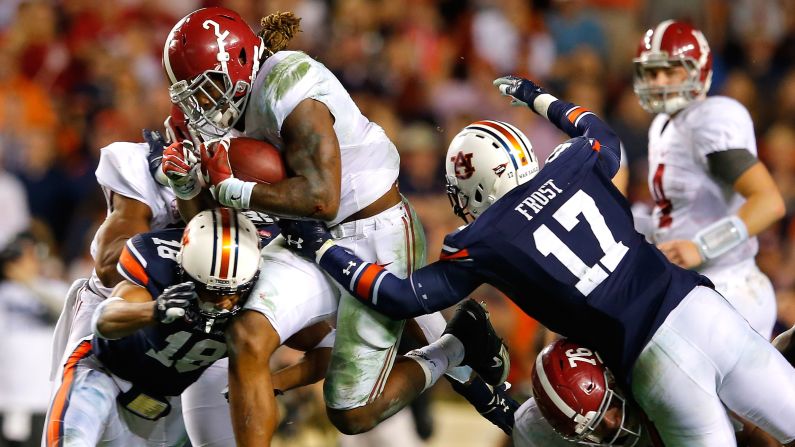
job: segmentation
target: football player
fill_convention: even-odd
[[[786,213],[783,199],[766,167],[758,160],[754,126],[748,111],[736,100],[721,96],[706,97],[712,79],[712,53],[702,33],[688,24],[668,19],[646,32],[641,40],[635,60],[634,89],[644,109],[656,115],[649,130],[649,187],[655,201],[649,237],[670,261],[684,268],[695,269],[710,278],[716,288],[760,334],[770,339],[776,318],[776,300],[771,282],[757,267],[754,259],[758,248],[756,236]]]
[[[644,414],[621,390],[597,353],[568,339],[559,339],[547,346],[538,354],[532,374],[533,397],[524,402],[515,413],[515,423],[512,437],[515,447],[566,447],[580,445],[655,447],[662,445],[654,426],[648,423]],[[747,447],[776,446],[781,445],[756,427],[734,417],[738,445]]]
[[[675,265],[636,231],[628,203],[610,181],[619,164],[619,140],[608,126],[588,110],[552,96],[531,81],[514,77],[495,79],[495,85],[517,105],[528,107],[573,137],[553,150],[542,170],[522,171],[531,158],[531,143],[516,127],[496,121],[480,121],[467,126],[451,141],[446,160],[448,190],[455,213],[470,223],[446,237],[440,260],[403,279],[337,245],[321,223],[292,221],[282,224],[282,235],[303,242],[299,248],[365,304],[397,319],[442,309],[456,302],[485,282],[502,290],[528,314],[553,331],[593,347],[657,427],[666,445],[736,446],[732,426],[724,406],[789,445],[795,445],[795,369],[715,290],[708,278]],[[435,342],[423,350],[427,358],[449,357],[452,350],[480,349],[480,339],[449,340],[447,346]],[[444,370],[431,371],[433,382]]]
[[[228,355],[223,332],[231,318],[239,312],[259,274],[260,231],[242,214],[226,207],[198,213],[184,229],[162,230],[136,235],[127,242],[118,262],[119,273],[125,278],[113,289],[112,296],[98,304],[92,320],[93,337],[86,338],[78,344],[61,370],[61,382],[51,405],[46,432],[46,445],[182,446],[186,438],[179,397],[210,365]],[[331,334],[330,326],[324,323],[305,329],[302,337],[321,339]],[[221,432],[228,432],[229,419],[204,420]]]
[[[299,19],[289,12],[265,17],[258,36],[236,12],[222,8],[205,8],[189,14],[175,25],[164,44],[163,60],[172,100],[206,136],[222,136],[235,127],[247,136],[268,141],[281,150],[289,175],[285,180],[271,184],[248,182],[233,177],[224,145],[208,145],[203,149],[201,165],[214,197],[220,204],[238,209],[252,209],[283,216],[321,219],[329,225],[335,241],[403,278],[425,262],[424,232],[411,206],[396,189],[400,156],[382,128],[364,117],[344,87],[326,67],[302,52],[284,50],[288,41],[298,30]],[[264,249],[262,273],[243,312],[230,326],[230,400],[238,445],[261,445],[269,443],[278,419],[267,364],[273,350],[307,323],[337,313],[337,338],[323,389],[329,418],[342,432],[353,434],[368,430],[414,396],[425,388],[426,359],[416,356],[396,359],[396,349],[405,323],[373,311],[342,290],[316,266],[286,248],[288,241],[280,237]],[[438,314],[417,318],[426,340],[436,340],[444,328],[444,319]],[[495,374],[497,381],[507,368],[507,353],[498,338],[491,347],[502,360]],[[465,367],[455,372],[462,383],[469,379],[471,370]],[[274,330],[280,335],[276,341],[266,337]],[[196,164],[185,158],[186,172]]]

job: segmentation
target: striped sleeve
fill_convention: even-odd
[[[146,287],[150,284],[149,276],[146,270],[147,264],[146,260],[135,247],[134,242],[137,238],[130,238],[127,242],[120,256],[117,266],[117,271],[126,279],[142,287]]]
[[[600,158],[603,162],[610,176],[614,176],[618,170],[621,158],[620,151],[621,144],[620,140],[611,127],[592,112],[580,106],[559,99],[551,103],[547,111],[547,118],[560,129],[573,138],[582,136],[588,139],[593,150],[599,153]]]
[[[332,246],[319,258],[319,265],[354,296],[367,305],[392,318],[399,319],[406,319],[444,309],[458,302],[483,282],[466,263],[457,262],[439,261],[424,267],[414,272],[407,278],[400,278],[386,270],[381,266],[362,260],[351,252],[339,246]]]

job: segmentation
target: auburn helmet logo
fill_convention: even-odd
[[[453,162],[456,176],[459,179],[466,179],[470,178],[475,171],[471,160],[474,153],[468,153],[464,154],[461,150],[458,154],[450,158],[450,161]]]

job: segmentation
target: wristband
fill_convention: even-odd
[[[249,209],[251,196],[253,189],[256,184],[255,182],[247,182],[233,177],[224,180],[214,187],[216,200],[223,205],[237,209]]]
[[[693,241],[697,246],[702,257],[706,261],[714,259],[726,253],[746,241],[749,237],[747,228],[741,219],[736,216],[730,216],[717,221],[698,232],[694,237]]]
[[[317,264],[319,264],[322,257],[330,248],[336,245],[333,239],[330,239],[321,245],[321,247],[317,250],[315,260]]]
[[[543,93],[536,97],[534,100],[531,108],[538,114],[548,119],[547,111],[548,111],[549,106],[555,101],[559,99],[554,96],[546,93]]]
[[[92,332],[98,337],[104,339],[112,340],[118,338],[111,338],[104,335],[99,331],[98,326],[99,319],[104,310],[105,307],[112,302],[120,301],[125,299],[117,296],[113,296],[106,299],[99,304],[95,310],[92,316],[91,323]]]

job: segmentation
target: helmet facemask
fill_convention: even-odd
[[[663,53],[651,53],[634,60],[635,69],[633,86],[643,108],[650,113],[663,113],[672,114],[682,109],[695,100],[705,97],[711,80],[711,75],[704,84],[700,79],[700,69],[696,61],[691,58],[680,58],[670,59]],[[652,70],[668,69],[679,66],[685,69],[687,76],[685,80],[675,85],[653,85],[650,80]]]
[[[615,391],[614,379],[610,371],[605,371],[605,381],[608,385],[601,403],[597,411],[583,415],[579,414],[575,416],[577,436],[560,435],[566,439],[582,445],[595,446],[610,446],[631,447],[637,444],[641,436],[642,428],[640,422],[628,417],[630,413],[629,403],[619,392]],[[617,411],[620,415],[620,420],[617,427],[610,428],[604,424],[605,418],[609,411]]]
[[[192,277],[183,270],[182,277],[185,281],[189,280],[194,282],[196,292],[197,296],[195,313],[198,314],[198,321],[195,322],[200,329],[206,333],[223,333],[230,319],[240,312],[248,299],[252,289],[258,278],[259,272],[249,281],[243,284],[233,288],[223,286],[219,287],[206,284]],[[230,309],[219,308],[216,303],[203,300],[202,297],[207,295],[225,296],[236,295],[237,299]]]
[[[208,70],[197,77],[190,84],[185,80],[177,82],[169,88],[171,101],[179,106],[193,127],[199,130],[205,137],[218,138],[225,136],[237,122],[243,114],[248,100],[251,86],[248,82],[241,80],[233,85],[228,74],[217,70]]]

